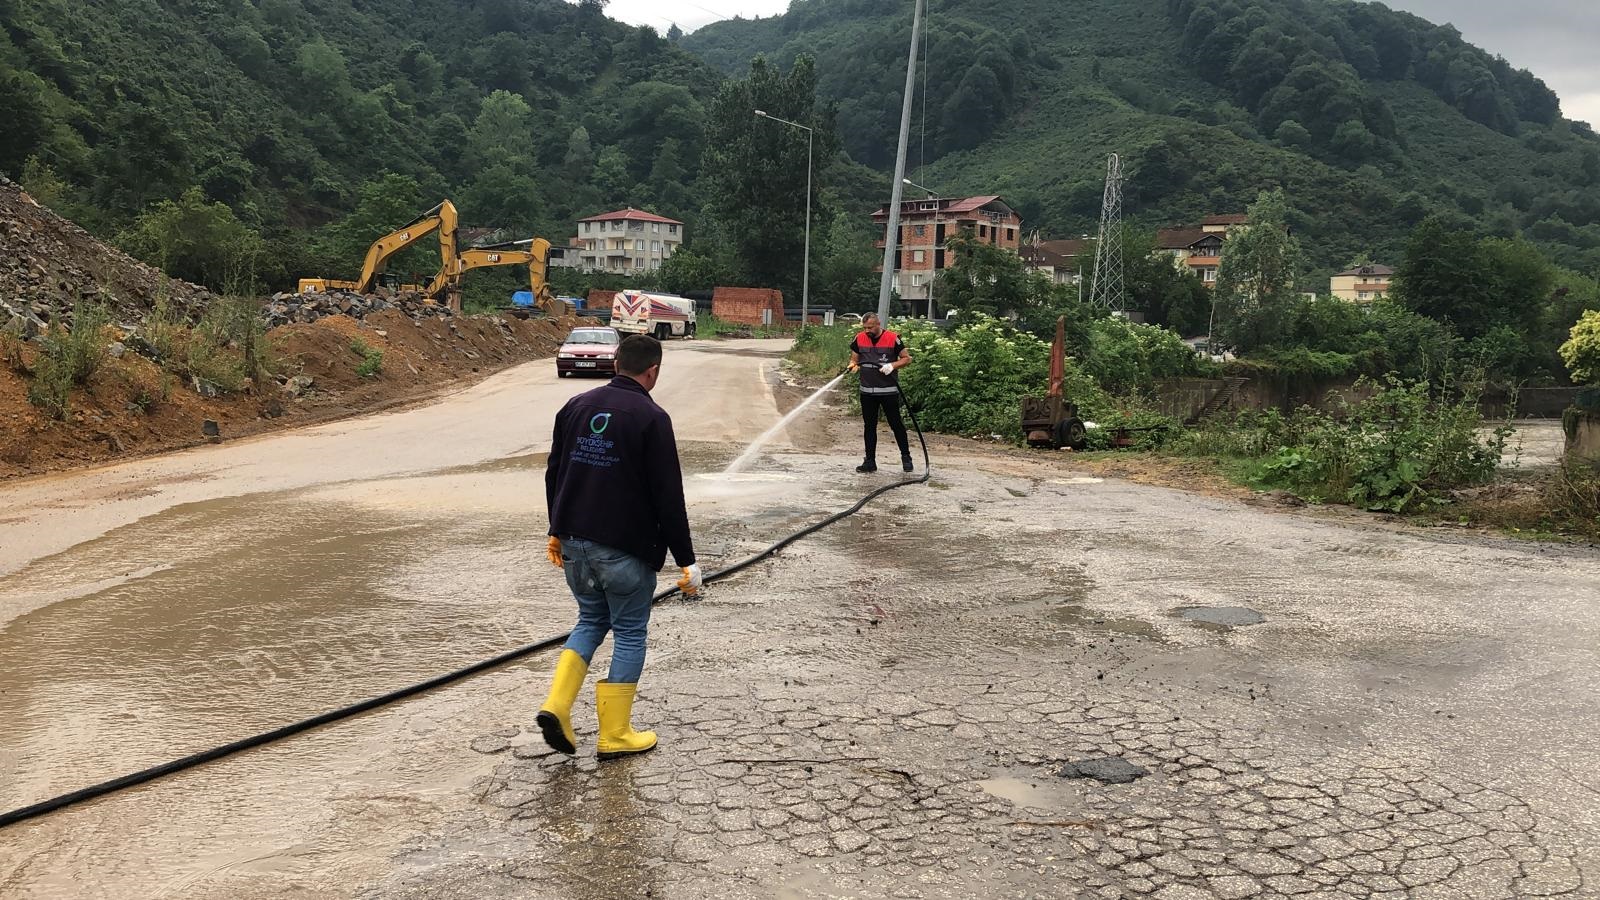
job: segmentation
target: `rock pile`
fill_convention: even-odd
[[[17,184],[0,175],[0,329],[32,334],[57,323],[70,326],[74,306],[82,300],[106,303],[116,321],[140,322],[164,295],[174,316],[194,318],[215,298],[206,288],[173,279],[96,239],[81,228],[40,205]]]
[[[428,301],[418,292],[362,294],[340,291],[274,294],[264,309],[264,317],[269,328],[292,323],[308,324],[324,317],[341,315],[360,320],[370,314],[387,310],[396,310],[415,320],[452,317],[452,313],[447,305]]]

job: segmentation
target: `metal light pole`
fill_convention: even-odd
[[[898,246],[903,180],[906,176],[907,153],[919,46],[919,34],[922,28],[924,0],[916,0],[910,43],[897,155],[889,214],[888,227],[877,311],[881,320],[887,320]]]
[[[933,222],[934,232],[934,255],[932,268],[933,274],[927,286],[928,318],[931,323],[935,317],[934,294],[934,284],[939,274],[938,253],[941,249],[937,229],[940,224],[938,211],[936,209]],[[930,199],[938,199],[933,191],[907,178],[903,180],[906,185],[916,188],[925,192]]]
[[[809,288],[809,256],[811,221],[811,204],[812,188],[814,128],[773,116],[762,110],[757,109],[753,112],[758,117],[767,119],[807,131],[808,150],[803,274],[801,319],[799,328],[803,331],[808,324]]]

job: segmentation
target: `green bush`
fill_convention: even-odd
[[[1573,381],[1579,384],[1600,383],[1600,311],[1587,311],[1570,330],[1568,340],[1559,347],[1560,356],[1567,367]]]
[[[46,410],[55,418],[65,420],[70,410],[70,393],[74,387],[87,384],[106,358],[107,348],[104,332],[109,323],[108,313],[103,306],[93,303],[83,303],[76,306],[72,328],[52,327],[45,337],[43,352],[33,368],[33,380],[29,387],[29,402]]]
[[[798,335],[788,357],[795,370],[803,376],[819,379],[830,379],[846,368],[849,363],[850,343],[860,327],[852,324],[841,323],[831,326],[812,326],[805,329]]]
[[[1312,501],[1346,503],[1369,509],[1399,512],[1442,503],[1449,490],[1490,480],[1499,466],[1510,429],[1504,426],[1483,437],[1477,386],[1432,388],[1425,382],[1405,382],[1392,378],[1375,385],[1369,398],[1347,405],[1338,417],[1304,407],[1287,417],[1274,412],[1242,415],[1230,422],[1209,424],[1183,436],[1173,448],[1177,453],[1254,461],[1256,480],[1263,486],[1285,489]]]
[[[1013,440],[1020,440],[1020,399],[1023,395],[1044,393],[1049,372],[1049,344],[980,313],[962,318],[962,324],[946,332],[925,320],[908,320],[895,324],[915,362],[901,372],[901,383],[909,402],[914,405],[923,429],[965,435],[1001,434]]]

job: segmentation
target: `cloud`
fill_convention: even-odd
[[[685,31],[690,31],[712,22],[737,16],[752,18],[783,13],[789,5],[789,0],[611,0],[606,9],[607,15],[618,20],[638,25],[649,25],[664,33],[671,24],[676,24]]]

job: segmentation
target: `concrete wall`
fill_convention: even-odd
[[[1352,403],[1371,395],[1371,387],[1355,392],[1355,378],[1315,379],[1256,377],[1245,383],[1236,394],[1232,404],[1233,408],[1249,410],[1278,409],[1285,412],[1307,405],[1326,411],[1337,411],[1341,406],[1340,397]],[[1565,410],[1573,405],[1580,387],[1555,387],[1551,388],[1526,388],[1517,393],[1515,410],[1510,408],[1511,394],[1503,390],[1489,390],[1482,398],[1481,407],[1485,418],[1560,418]],[[1157,385],[1157,405],[1162,412],[1183,420],[1198,412],[1223,384],[1221,379],[1188,378],[1167,380]]]
[[[1600,413],[1587,412],[1575,408],[1567,412],[1564,418],[1564,424],[1566,432],[1566,454],[1568,459],[1593,464],[1600,468]]]
[[[1485,416],[1491,418],[1506,418],[1508,414],[1521,418],[1561,418],[1565,410],[1575,405],[1578,393],[1584,388],[1574,387],[1548,387],[1544,388],[1524,388],[1516,394],[1516,409],[1510,410],[1511,393],[1502,389],[1490,389],[1485,392],[1481,405]]]
[[[1235,409],[1259,411],[1273,409],[1289,412],[1302,406],[1309,406],[1326,411],[1336,411],[1342,407],[1341,397],[1354,404],[1368,391],[1356,392],[1354,377],[1325,380],[1255,377],[1245,382],[1234,395],[1230,405]],[[1225,383],[1222,379],[1184,378],[1161,381],[1157,386],[1157,406],[1165,414],[1184,421],[1197,414]]]

